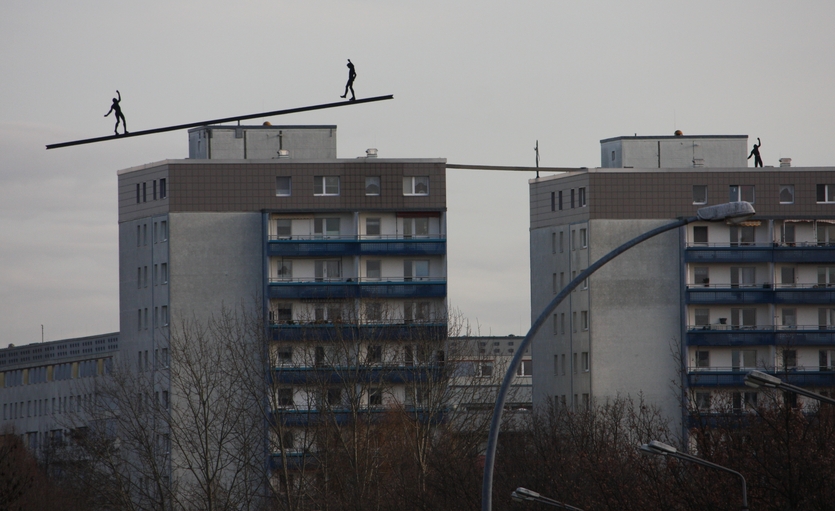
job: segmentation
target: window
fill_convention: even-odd
[[[318,238],[329,237],[338,237],[340,233],[340,218],[314,218],[314,236]]]
[[[755,189],[754,185],[730,185],[729,190],[729,202],[745,201],[751,203],[755,203]]]
[[[692,189],[693,195],[693,204],[707,204],[707,185],[693,185]]]
[[[564,252],[564,232],[560,230],[559,235],[559,252],[562,253]]]
[[[583,372],[589,372],[590,370],[590,365],[589,352],[582,352],[581,354],[582,368]]]
[[[817,283],[818,287],[831,287],[835,286],[835,267],[817,267]]]
[[[157,181],[155,180],[153,180],[152,185],[152,200],[157,200]]]
[[[383,402],[383,394],[382,389],[377,387],[369,388],[368,395],[368,403],[370,407],[377,407],[382,406]]]
[[[553,272],[552,277],[552,294],[556,294],[558,290],[557,283],[557,274]]]
[[[705,350],[698,350],[695,354],[695,360],[697,368],[710,368],[710,362],[709,351]]]
[[[560,335],[564,335],[566,331],[566,320],[565,313],[561,313],[560,316]]]
[[[326,396],[327,404],[331,406],[340,406],[343,400],[342,399],[343,393],[341,388],[328,388],[326,391]]]
[[[588,311],[581,311],[581,326],[582,330],[586,331],[589,330],[589,316]]]
[[[368,345],[367,348],[367,360],[366,358],[368,364],[381,364],[383,360],[382,349],[382,345]]]
[[[430,302],[406,302],[404,305],[404,319],[406,323],[417,322],[425,322],[430,320]]]
[[[161,307],[161,322],[163,326],[167,326],[169,323],[169,321],[168,306],[164,305],[162,306]]]
[[[144,182],[142,184],[142,203],[147,202],[147,184],[148,183]]]
[[[366,218],[366,236],[371,237],[379,237],[381,233],[381,218]]]
[[[553,334],[557,336],[558,330],[558,317],[556,313],[554,313],[552,317],[553,327]]]
[[[429,195],[429,176],[403,176],[403,195],[412,195],[425,196]]]
[[[816,184],[816,201],[819,203],[830,203],[835,202],[835,185],[823,184]]]
[[[819,350],[819,371],[831,371],[835,370],[835,350]]]
[[[730,239],[730,246],[736,246],[755,245],[755,226],[743,226],[733,225],[729,227]]]
[[[381,279],[381,260],[366,260],[366,279],[368,280],[377,281]]]
[[[576,228],[575,230],[571,230],[571,234],[570,241],[571,249],[572,251],[577,249],[576,236],[577,233]]]
[[[556,254],[557,252],[557,244],[556,239],[557,233],[553,232],[552,231],[551,236],[552,254]]]
[[[292,281],[293,275],[293,261],[289,259],[282,259],[277,261],[276,270],[276,281]]]
[[[378,302],[365,303],[366,321],[371,322],[378,322],[382,321],[382,304]]]
[[[779,204],[794,204],[794,185],[779,185]]]
[[[136,203],[140,203],[141,202],[140,189],[140,185],[138,182],[136,185]]]
[[[276,178],[276,196],[291,196],[292,192],[291,187],[291,177],[287,176],[280,176]]]
[[[782,287],[795,287],[796,284],[795,267],[787,266],[782,266],[781,269],[781,283]]]
[[[582,248],[586,248],[587,246],[587,229],[581,227],[579,237],[580,235],[580,247]]]
[[[565,276],[565,274],[564,272],[560,272],[559,277],[559,290],[563,289],[565,286],[564,280]]]
[[[744,369],[752,369],[756,368],[757,350],[732,350],[732,371],[740,371]]]
[[[292,219],[276,219],[275,223],[276,229],[276,235],[277,239],[292,239]]]
[[[693,226],[693,241],[694,245],[708,245],[708,226]]]
[[[756,285],[756,267],[730,267],[731,285],[732,288],[745,287],[752,287]]]
[[[161,180],[160,178],[160,199],[164,199],[167,198],[167,182],[166,178],[162,178]]]
[[[710,316],[710,309],[695,309],[695,323],[696,327],[705,327],[709,326],[710,322],[709,318]]]
[[[820,246],[831,245],[835,245],[835,225],[822,222],[818,221],[816,230],[817,238],[817,245]]]
[[[818,308],[818,321],[819,329],[822,330],[832,329],[835,325],[835,309],[829,308]]]
[[[560,357],[560,362],[561,374],[564,375],[566,374],[566,356],[563,352]]]
[[[781,311],[781,324],[784,329],[797,329],[797,309],[793,308],[783,308]]]
[[[573,188],[570,191],[570,206],[572,210],[575,206],[575,192]]]
[[[550,199],[551,211],[555,211],[556,209],[556,205],[555,192],[551,192],[550,195]]]
[[[288,408],[293,407],[294,403],[293,394],[293,389],[290,387],[286,387],[277,389],[276,394],[277,407],[282,408]]]
[[[563,210],[563,191],[558,191],[558,208],[559,210]]]
[[[404,281],[408,282],[411,281],[425,281],[429,280],[429,260],[404,260]]]
[[[578,197],[579,207],[585,207],[586,205],[586,188],[581,186],[578,190]]]
[[[696,407],[701,411],[709,411],[711,406],[711,392],[696,392],[695,396],[696,398]]]
[[[795,224],[793,223],[786,222],[783,224],[782,235],[782,242],[793,247],[796,240],[795,233]]]
[[[423,217],[418,217],[416,218],[403,218],[403,238],[422,237],[429,237],[429,218]]]
[[[574,374],[578,374],[578,355],[575,351],[573,354],[572,366],[572,370]]]
[[[517,368],[516,375],[519,376],[532,376],[532,360],[522,360]],[[556,361],[556,355],[555,358]],[[556,367],[555,370],[556,372]]]
[[[494,372],[494,367],[492,362],[483,362],[479,364],[479,377],[492,377]]]
[[[370,177],[366,177],[365,182],[365,196],[379,196],[381,191],[380,178],[379,176],[372,176]]]
[[[732,392],[732,408],[734,412],[738,413],[746,409],[756,409],[757,405],[757,392]]]
[[[731,319],[732,329],[755,329],[757,324],[756,321],[756,308],[731,308]]]
[[[787,370],[790,369],[795,369],[797,366],[797,351],[793,349],[784,349],[782,352],[783,365],[783,369]]]
[[[340,193],[340,180],[339,176],[314,176],[314,196],[338,196]]]
[[[694,267],[694,279],[693,283],[696,285],[702,285],[705,287],[709,287],[709,267]]]
[[[341,260],[316,260],[314,264],[315,281],[336,280],[341,280]]]

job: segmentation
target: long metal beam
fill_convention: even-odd
[[[540,171],[547,172],[575,172],[588,169],[584,167],[582,168],[545,167],[513,166],[502,166],[480,165],[456,164],[449,164],[446,165],[446,169],[482,170],[505,171],[523,171],[536,172]]]
[[[121,135],[113,135],[47,145],[46,150],[71,146],[139,136],[185,129],[223,123],[295,113],[336,107],[360,104],[392,99],[394,95],[388,95],[361,99],[287,109],[268,112],[223,118],[159,128],[126,133]]]

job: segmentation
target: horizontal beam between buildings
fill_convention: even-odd
[[[64,147],[133,137],[204,126],[280,115],[353,105],[393,99],[393,95],[375,97],[302,107],[238,116],[210,120],[132,132],[120,135],[113,135],[46,145],[46,150]]]
[[[451,164],[447,163],[445,168],[450,169],[477,170],[505,171],[550,172],[575,172],[585,170],[588,168],[548,167],[512,166],[471,165],[465,164]]]

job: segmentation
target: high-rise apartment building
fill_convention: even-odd
[[[601,166],[530,180],[532,313],[534,318],[573,277],[619,245],[655,227],[692,215],[703,206],[739,201],[752,202],[757,215],[740,224],[696,222],[650,239],[614,259],[576,289],[554,312],[533,342],[534,404],[551,400],[578,408],[628,394],[662,407],[667,416],[680,421],[682,406],[709,411],[745,409],[758,395],[742,383],[746,373],[754,368],[780,375],[790,382],[820,390],[835,386],[832,358],[835,353],[834,297],[830,290],[835,278],[835,184],[835,168],[796,168],[785,158],[779,167],[747,168],[747,136],[634,137],[601,140]]]

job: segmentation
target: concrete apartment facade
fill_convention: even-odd
[[[835,218],[835,186],[835,168],[795,168],[785,159],[782,167],[747,168],[746,136],[678,137],[622,137],[601,141],[602,168],[578,170],[530,181],[532,314],[535,318],[572,277],[619,245],[655,227],[693,214],[703,206],[743,200],[753,203],[757,215],[742,224],[696,222],[658,236],[627,251],[595,273],[555,310],[548,324],[538,334],[533,343],[534,405],[552,400],[578,408],[624,395],[639,396],[663,409],[668,418],[681,421],[683,405],[716,412],[726,399],[736,411],[756,400],[756,393],[743,386],[744,374],[755,368],[784,376],[792,383],[824,390],[834,385],[831,360],[835,344],[828,273],[835,262],[835,246],[828,241]],[[725,162],[723,167],[706,166],[711,161]]]

